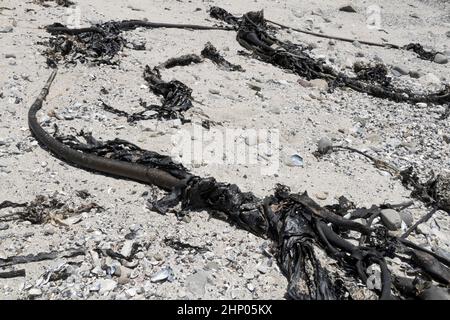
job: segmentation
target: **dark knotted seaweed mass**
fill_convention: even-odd
[[[242,67],[242,66],[234,64],[231,63],[221,56],[217,49],[209,42],[207,42],[204,49],[201,51],[201,55],[206,58],[210,60],[224,70],[229,71],[245,71]]]
[[[121,31],[114,22],[107,22],[109,23],[99,24],[92,28],[87,28],[82,32],[63,33],[57,30],[66,28],[63,24],[55,23],[47,27],[47,31],[54,35],[49,40],[47,44],[47,49],[43,52],[47,57],[47,64],[54,68],[59,62],[63,61],[68,64],[86,63],[88,61],[99,64],[117,64],[118,61],[113,59],[123,48],[127,42],[121,35]]]
[[[381,84],[379,79],[383,79],[384,70],[378,67],[365,74],[355,77],[351,77],[335,71],[322,60],[311,57],[306,51],[304,46],[282,41],[276,38],[273,33],[268,27],[262,11],[254,12],[249,12],[240,17],[231,18],[232,15],[228,13],[223,9],[213,7],[210,12],[211,16],[222,20],[232,25],[237,31],[237,40],[243,47],[252,52],[254,57],[283,69],[289,70],[307,79],[324,79],[328,81],[330,90],[339,87],[349,87],[355,90],[375,97],[382,98],[398,102],[404,102],[413,103],[424,102],[434,104],[450,104],[450,88],[447,87],[438,92],[430,94],[415,93],[408,89],[403,89],[395,87],[383,80]]]
[[[173,28],[195,30],[228,30],[230,28],[184,24],[156,23],[143,20],[126,20],[122,21],[112,21],[96,24],[90,27],[73,29],[59,23],[55,23],[46,27],[47,32],[53,35],[47,43],[40,43],[49,47],[43,52],[47,59],[47,64],[52,67],[55,67],[57,63],[63,61],[69,64],[84,63],[89,61],[98,64],[117,64],[118,60],[113,59],[123,48],[127,43],[126,39],[122,36],[122,32],[133,30],[140,27],[145,28]],[[135,48],[141,50],[142,46]]]
[[[138,121],[151,119],[166,120],[180,119],[182,123],[191,122],[184,117],[183,113],[191,108],[192,108],[192,89],[191,89],[181,82],[177,80],[173,80],[169,82],[166,82],[161,79],[160,71],[157,67],[152,69],[147,65],[144,72],[144,78],[147,82],[152,92],[157,95],[162,97],[162,101],[161,105],[149,104],[141,100],[140,104],[145,110],[131,114],[126,112],[112,107],[103,102],[101,106],[104,110],[115,114],[119,116],[126,117],[128,122],[133,123]]]

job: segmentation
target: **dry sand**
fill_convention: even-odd
[[[146,41],[146,51],[123,50],[119,67],[78,65],[74,67],[61,67],[40,118],[53,111],[63,119],[47,118],[67,134],[84,129],[105,140],[119,137],[160,153],[173,155],[173,137],[182,129],[191,131],[191,125],[149,120],[131,126],[124,120],[99,108],[99,98],[115,107],[130,112],[138,109],[139,98],[155,103],[159,101],[148,89],[142,76],[144,65],[154,66],[170,58],[184,54],[199,53],[208,40],[230,61],[243,66],[246,72],[229,72],[220,70],[209,61],[199,64],[162,71],[164,80],[178,79],[193,89],[194,108],[186,115],[197,122],[207,117],[222,124],[213,128],[262,129],[272,128],[280,131],[279,168],[277,174],[263,175],[260,163],[253,165],[200,164],[187,166],[196,174],[236,184],[243,190],[262,196],[270,194],[277,182],[287,185],[295,192],[308,191],[321,205],[334,203],[342,194],[360,206],[410,200],[409,193],[400,182],[357,155],[343,152],[316,159],[312,154],[321,136],[370,152],[403,168],[413,163],[427,175],[432,171],[439,173],[450,168],[449,120],[439,120],[443,107],[399,104],[369,97],[353,91],[337,90],[332,94],[321,92],[320,88],[302,87],[297,81],[299,77],[254,59],[238,55],[237,51],[243,49],[236,41],[234,32],[156,29],[129,31],[124,36],[131,41]],[[121,248],[130,229],[139,230],[135,241],[148,244],[147,250],[141,255],[137,266],[123,271],[131,273],[129,278],[120,280],[114,291],[97,292],[100,279],[106,278],[91,255],[72,259],[76,272],[66,280],[39,286],[36,282],[42,274],[66,260],[55,260],[24,265],[28,276],[0,281],[0,299],[28,298],[31,288],[39,287],[40,292],[31,292],[41,298],[170,299],[184,298],[195,299],[283,299],[287,283],[273,259],[265,253],[271,243],[220,221],[209,218],[207,213],[191,213],[191,222],[177,220],[174,214],[162,216],[145,208],[147,198],[163,195],[156,188],[135,182],[113,178],[79,169],[64,163],[39,146],[28,129],[26,117],[28,109],[50,73],[38,42],[46,40],[49,36],[41,27],[56,22],[68,23],[67,9],[48,2],[49,8],[27,1],[1,0],[0,29],[12,26],[13,32],[0,33],[0,103],[0,201],[32,201],[36,195],[56,195],[61,200],[78,204],[93,201],[106,208],[105,212],[83,214],[82,221],[67,228],[50,224],[32,225],[26,222],[10,222],[0,230],[0,258],[82,246],[90,248]],[[150,21],[212,25],[207,9],[216,4],[236,14],[265,9],[266,18],[288,25],[341,36],[402,44],[417,42],[444,52],[450,50],[450,4],[443,1],[377,1],[381,8],[381,31],[367,28],[366,8],[372,3],[365,1],[350,1],[359,13],[352,14],[337,11],[349,1],[196,1],[139,1],[75,0],[83,26],[100,21],[146,18]],[[329,40],[294,32],[280,31],[280,38],[314,45],[313,55],[327,58],[337,68],[344,70],[358,60],[368,61],[381,60],[387,65],[419,71],[423,76],[416,80],[407,75],[393,79],[398,83],[413,88],[433,90],[450,81],[450,64],[439,64],[419,59],[414,53]],[[439,211],[413,238],[426,246],[449,251],[449,216]],[[167,236],[207,248],[207,253],[176,252],[163,241]],[[151,283],[150,276],[166,266],[174,269],[174,282]],[[410,211],[416,220],[427,211],[418,200]],[[291,154],[299,154],[304,160],[304,167],[289,166]],[[94,196],[84,201],[75,195],[75,190],[87,190]],[[258,94],[249,87],[249,83],[260,87]],[[111,93],[104,95],[99,92],[104,87]]]

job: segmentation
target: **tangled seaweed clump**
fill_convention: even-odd
[[[63,61],[68,64],[73,64],[91,62],[101,64],[117,64],[118,60],[113,58],[122,50],[126,43],[115,23],[109,22],[110,23],[98,24],[93,28],[89,28],[82,32],[78,32],[71,34],[60,34],[59,32],[50,30],[62,28],[66,28],[63,24],[56,23],[47,27],[54,36],[49,39],[46,49],[44,53],[47,57],[47,64],[52,67],[56,67],[57,64]]]

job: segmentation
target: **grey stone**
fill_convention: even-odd
[[[9,225],[5,223],[0,223],[0,231],[1,231],[9,229]]]
[[[186,288],[193,294],[201,297],[205,294],[207,281],[208,281],[208,273],[203,271],[199,271],[193,274],[192,274],[186,278]]]
[[[304,165],[304,161],[302,157],[296,154],[289,156],[286,163],[288,166],[295,167],[303,167]]]
[[[405,75],[409,74],[409,70],[405,67],[401,66],[394,66],[393,69],[394,70],[401,74],[401,75]]]
[[[440,64],[444,64],[448,63],[448,57],[440,53],[438,53],[435,55],[434,62]]]
[[[328,85],[327,81],[326,81],[322,79],[314,79],[309,81],[309,83],[312,85],[310,86],[320,89],[322,91],[327,91],[328,89]]]
[[[315,195],[316,198],[320,200],[326,200],[328,196],[328,192],[317,192]]]
[[[266,274],[268,271],[268,266],[267,266],[264,264],[260,264],[259,266],[258,264],[257,271],[258,271],[262,274]]]
[[[353,44],[356,48],[361,48],[361,43],[358,41],[353,41],[352,45]]]
[[[357,12],[351,5],[347,5],[345,6],[344,6],[340,8],[339,7],[339,11],[351,13],[355,13]]]
[[[111,279],[99,279],[96,284],[99,289],[99,293],[101,294],[106,293],[112,291],[116,288],[117,284],[117,282]]]
[[[450,136],[446,135],[443,135],[443,140],[448,144],[450,144]]]
[[[413,70],[412,69],[409,73],[410,77],[412,78],[416,78],[416,79],[421,77],[421,73],[417,71]]]
[[[416,229],[417,233],[425,235],[427,235],[431,233],[431,229],[430,228],[427,224],[423,223],[421,224],[419,224]]]
[[[125,257],[129,258],[132,252],[134,241],[128,240],[127,242],[126,240],[122,248],[120,253]]]
[[[278,115],[281,113],[281,109],[279,107],[275,106],[271,108],[271,112],[275,114],[279,114]]]
[[[414,221],[412,214],[408,211],[404,210],[403,211],[399,211],[401,212],[399,213],[401,218],[405,223],[408,227],[412,226]]]
[[[13,31],[13,27],[9,26],[4,27],[0,28],[0,33],[9,33]]]
[[[259,92],[263,89],[258,85],[253,83],[250,83],[246,84],[250,87],[249,88],[255,91]]]
[[[167,280],[169,281],[173,281],[174,275],[172,268],[170,266],[166,266],[158,272],[152,275],[151,280],[151,282],[163,282]]]
[[[400,229],[402,220],[399,213],[395,210],[391,209],[384,209],[382,210],[381,211],[381,219],[384,225],[390,230],[394,231]]]
[[[401,75],[401,73],[396,70],[392,69],[391,71],[392,75],[396,77],[400,77]]]
[[[318,144],[318,149],[319,153],[324,154],[325,154],[331,149],[332,145],[332,143],[328,138],[324,137],[319,140],[317,146]]]
[[[34,298],[39,297],[42,295],[42,291],[38,288],[33,288],[28,291],[28,295],[30,298]]]

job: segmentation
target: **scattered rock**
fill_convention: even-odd
[[[450,144],[450,136],[446,135],[443,135],[443,140],[448,144]]]
[[[391,69],[395,71],[396,71],[401,75],[407,75],[409,74],[409,70],[405,67],[399,66],[395,66]]]
[[[417,107],[422,109],[427,107],[427,103],[421,102],[420,102],[416,103],[416,105]]]
[[[310,83],[311,82],[302,78],[299,78],[297,81],[301,86],[306,87],[312,87],[312,84]]]
[[[405,210],[403,210],[399,212],[401,218],[404,223],[409,227],[413,225],[414,220],[412,215],[409,211]]]
[[[293,167],[297,167],[298,166],[303,167],[304,163],[304,161],[302,157],[296,154],[292,155],[291,155],[289,159],[291,161],[288,161],[288,165]]]
[[[431,233],[431,229],[427,224],[423,223],[421,224],[419,224],[416,229],[417,233],[425,235],[429,235]]]
[[[315,197],[320,200],[326,200],[328,196],[328,192],[319,192],[315,194]]]
[[[328,153],[329,149],[330,151],[332,147],[332,142],[328,138],[324,137],[319,140],[317,146],[318,144],[318,151],[320,154],[324,154]]]
[[[391,209],[385,209],[381,210],[381,219],[384,225],[390,230],[395,231],[401,228],[401,224],[402,220],[399,213],[395,210]]]
[[[353,46],[355,46],[357,48],[361,48],[361,43],[358,41],[354,41],[352,42]]]
[[[127,296],[131,298],[137,295],[137,291],[136,288],[129,288],[131,289],[127,289],[125,292]]]
[[[131,42],[132,49],[140,51],[145,50],[146,50],[146,42],[144,41],[135,41]]]
[[[262,274],[266,274],[268,272],[268,268],[267,265],[266,265],[262,263],[259,266],[258,264],[257,271],[258,271]]]
[[[174,275],[172,268],[169,266],[167,266],[163,268],[163,269],[156,273],[152,275],[151,280],[151,282],[156,282],[173,281]]]
[[[281,109],[279,107],[275,106],[271,108],[271,112],[274,114],[278,114],[278,116],[281,112]]]
[[[438,53],[435,55],[434,62],[440,64],[444,64],[448,63],[448,59],[447,56],[444,55],[440,53]]]
[[[209,276],[207,272],[203,271],[199,271],[191,275],[186,278],[186,288],[193,294],[197,296],[202,297],[205,293],[207,281]]]
[[[351,5],[347,5],[345,6],[344,6],[340,8],[339,7],[339,11],[351,13],[355,13],[357,12]]]
[[[259,92],[263,89],[261,87],[253,83],[248,83],[247,86],[248,84],[249,88],[255,91]]]
[[[125,257],[130,257],[132,252],[134,241],[126,240],[122,248],[120,253]]]
[[[34,298],[40,297],[42,295],[42,291],[38,288],[33,288],[28,291],[28,297],[33,299]]]
[[[0,223],[0,231],[1,231],[9,229],[9,225],[5,223]]]
[[[116,288],[117,284],[117,282],[111,279],[101,279],[96,282],[96,287],[98,288],[99,294],[103,294],[114,290]]]
[[[314,79],[309,81],[312,87],[315,87],[321,90],[322,91],[327,91],[328,89],[328,84],[326,80],[320,79]]]
[[[1,27],[0,29],[0,33],[9,33],[13,31],[13,27],[9,26],[5,26],[7,27]]]
[[[411,70],[409,73],[409,74],[411,78],[416,78],[416,79],[421,77],[422,75],[419,71]]]

